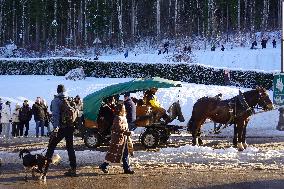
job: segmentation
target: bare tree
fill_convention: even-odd
[[[123,24],[122,19],[122,0],[117,0],[116,4],[117,4],[118,21],[119,25],[119,33],[120,43],[121,47],[124,47],[123,31],[123,27],[122,22]]]
[[[238,23],[237,21],[238,26],[237,24],[238,33],[240,33],[241,29],[241,4],[240,0],[238,0],[237,13],[237,17]]]
[[[20,37],[22,38],[22,47],[25,47],[26,41],[26,31],[25,27],[26,17],[26,11],[25,13],[26,9],[25,10],[26,5],[25,5],[27,1],[28,0],[21,0],[22,10],[22,20],[21,33]]]
[[[53,38],[54,44],[55,49],[57,45],[57,31],[58,33],[57,28],[58,28],[57,15],[57,0],[54,0],[54,7],[53,18],[52,25],[54,34]]]
[[[3,21],[3,1],[5,0],[0,0],[0,45],[1,45],[3,41],[3,37],[1,36],[3,36],[3,32],[2,28],[3,24],[2,25]]]
[[[74,3],[73,6],[73,28],[72,26],[73,30],[73,46],[76,47],[77,47],[77,34],[76,29],[77,31],[76,24],[76,17],[77,19],[76,12],[76,3]]]
[[[268,20],[269,4],[269,0],[264,0],[263,3],[263,7],[262,22],[262,31],[266,31],[267,29]]]
[[[254,17],[255,13],[255,1],[253,0],[251,0],[250,5],[250,30],[252,34],[255,30],[255,26],[254,25],[255,21]]]
[[[160,39],[161,31],[161,20],[160,13],[161,15],[160,8],[160,0],[156,0],[156,25],[157,31],[156,29],[157,33],[157,41],[161,40]]]
[[[174,15],[174,32],[175,36],[177,36],[178,30],[178,11],[179,13],[178,4],[178,0],[175,0],[175,4]]]

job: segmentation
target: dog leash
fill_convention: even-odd
[[[41,153],[42,156],[43,154],[47,149],[46,147]]]

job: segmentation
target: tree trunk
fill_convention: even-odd
[[[88,38],[87,34],[88,24],[89,23],[87,17],[88,9],[87,11],[88,0],[84,0],[84,47],[86,48],[88,45]]]
[[[58,29],[57,31],[58,26],[57,19],[57,0],[55,0],[54,3],[54,11],[53,20],[54,34],[54,39],[53,37],[54,41],[54,47],[56,50],[57,44],[58,46],[57,41],[57,35]]]
[[[161,27],[160,23],[161,25],[160,20],[160,0],[156,0],[156,23],[157,29],[156,27],[157,31],[157,40],[159,43],[161,31]]]
[[[121,47],[124,47],[123,30],[122,19],[122,0],[120,4],[120,0],[117,0],[117,9],[118,15],[119,31],[119,35],[120,43]]]
[[[76,12],[76,5],[74,2],[73,13],[73,40],[74,38],[73,43],[73,47],[77,47],[77,33],[76,30],[77,32],[76,23],[76,17],[77,19]]]
[[[282,1],[284,0],[279,0],[278,3],[278,28],[281,29],[282,27]]]
[[[47,20],[46,19],[46,15],[47,1],[45,0],[43,0],[43,7],[42,11],[43,15],[42,24],[42,36],[41,49],[45,51],[46,49],[46,38],[47,40],[46,35],[46,31],[47,23],[46,25]]]
[[[3,41],[3,32],[2,28],[3,24],[2,25],[3,21],[3,1],[5,0],[0,0],[0,44],[2,47]]]
[[[22,8],[22,22],[21,33],[22,43],[22,47],[25,48],[26,42],[26,37],[25,22],[26,18],[25,7],[26,0],[21,0]]]
[[[71,17],[71,13],[72,9],[71,0],[68,0],[69,6],[68,11],[67,15],[68,13],[67,26],[67,34],[68,36],[66,40],[67,40],[67,43],[68,47],[71,47],[72,37],[72,32],[71,23],[72,25],[71,21],[72,23]]]
[[[175,37],[177,37],[178,29],[178,0],[175,0],[175,4],[174,19],[174,31]]]
[[[35,48],[38,50],[39,50],[39,46],[41,45],[39,45],[40,39],[40,26],[39,17],[37,14],[36,19],[36,44]]]
[[[199,0],[197,0],[196,3],[197,13],[198,11],[197,18],[197,35],[200,36],[200,22],[201,12],[200,7]]]
[[[83,0],[80,0],[80,6],[78,14],[77,32],[77,44],[78,46],[82,46],[83,30],[82,28],[83,24]]]
[[[16,42],[16,13],[15,0],[13,0],[13,4],[12,15],[12,40],[15,44]]]
[[[229,0],[227,0],[226,3],[226,7],[227,11],[225,12],[227,12],[226,21],[226,25],[227,39],[227,43],[229,40],[229,14],[230,16],[229,7]]]
[[[237,13],[237,19],[238,23],[237,27],[238,29],[238,33],[240,33],[241,29],[241,17],[240,19],[241,15],[241,11],[240,8],[241,10],[241,5],[240,0],[238,0]]]
[[[208,19],[207,23],[208,21],[207,25],[208,23],[207,30],[207,37],[211,37],[215,34],[213,34],[213,28],[214,30],[213,25],[213,15],[214,17],[213,12],[213,2],[214,4],[213,0],[208,0]]]
[[[262,21],[262,30],[263,32],[267,30],[267,26],[268,12],[268,0],[264,0],[263,4],[263,8]]]
[[[250,2],[250,29],[251,33],[254,33],[255,31],[254,22],[255,24],[254,14],[255,16],[255,1],[253,0]]]
[[[132,43],[135,43],[135,39],[136,31],[135,31],[136,29],[135,24],[136,26],[136,0],[132,0],[131,9],[131,29]]]
[[[247,0],[244,0],[245,7],[244,8],[244,23],[243,27],[246,32],[247,30],[247,11],[248,5]]]

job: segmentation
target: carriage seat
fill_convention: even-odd
[[[138,127],[143,127],[151,125],[153,122],[153,117],[151,107],[146,105],[141,105],[136,107],[136,118],[135,125]]]

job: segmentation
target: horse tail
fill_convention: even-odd
[[[187,124],[187,131],[192,132],[193,130],[193,121],[194,121],[192,117],[191,117]]]

